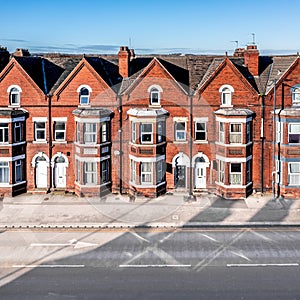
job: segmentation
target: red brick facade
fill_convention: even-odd
[[[300,196],[300,70],[299,56],[273,57],[260,57],[256,45],[249,45],[233,57],[180,55],[150,56],[139,57],[126,47],[121,47],[118,56],[86,56],[56,55],[26,56],[19,51],[8,61],[6,51],[0,52],[3,69],[0,75],[0,193],[13,195],[25,192],[50,192],[56,190],[75,193],[81,196],[100,196],[110,192],[155,197],[168,192],[182,191],[191,195],[203,192],[210,192],[229,199],[245,198],[254,192],[272,191],[277,195],[291,198]]]

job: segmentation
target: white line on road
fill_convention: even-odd
[[[200,234],[203,236],[215,242],[219,242],[217,240],[205,234]]]
[[[157,267],[160,268],[171,268],[175,267],[173,268],[187,267],[191,267],[191,265],[173,265],[161,264],[159,265],[119,265],[120,268],[153,268]]]
[[[299,264],[297,263],[281,263],[283,264],[277,263],[279,264],[271,263],[262,263],[260,264],[227,264],[227,267],[266,267],[273,266],[280,267],[284,267],[299,266]]]
[[[14,265],[11,267],[16,268],[82,268],[86,266],[84,265]]]
[[[150,241],[144,238],[135,232],[129,231],[132,235],[139,239],[148,243],[150,243]]]
[[[162,243],[168,239],[173,235],[175,234],[175,231],[172,232],[160,240],[159,242]]]
[[[248,261],[251,261],[251,259],[250,259],[241,253],[230,250],[232,251],[230,252],[238,256],[243,258]]]

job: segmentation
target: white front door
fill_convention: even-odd
[[[47,173],[48,165],[47,161],[37,161],[36,164],[36,187],[39,188],[46,188],[47,186]]]
[[[198,189],[202,188],[206,188],[206,163],[197,162],[195,168],[195,188]]]
[[[66,186],[66,167],[65,163],[55,163],[54,172],[54,184],[56,188],[65,188]]]

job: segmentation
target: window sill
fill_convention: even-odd
[[[173,144],[188,144],[188,141],[173,141]]]
[[[49,142],[45,141],[32,141],[33,144],[46,144]]]
[[[234,106],[230,104],[231,105],[227,104],[223,104],[219,106],[222,108],[231,108]]]
[[[67,141],[53,141],[53,144],[67,144]]]
[[[196,140],[195,139],[194,144],[208,144],[208,141],[207,140],[199,141],[201,140]]]

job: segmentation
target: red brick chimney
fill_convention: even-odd
[[[129,66],[130,58],[131,54],[129,48],[126,46],[121,46],[118,54],[119,66],[119,74],[124,78],[130,77],[129,76]]]
[[[254,76],[258,76],[259,74],[259,52],[257,49],[257,45],[253,44],[249,45],[247,45],[246,49],[244,52],[244,64],[247,68],[248,67],[249,72]]]

